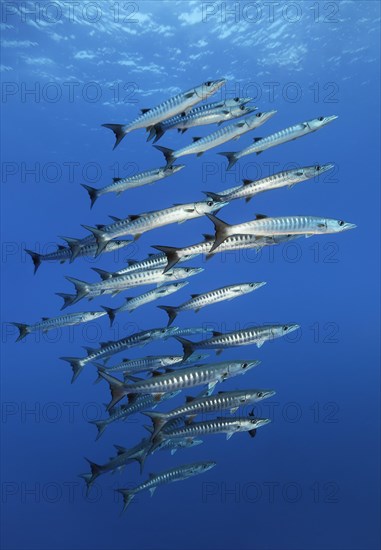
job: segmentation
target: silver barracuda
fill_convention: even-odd
[[[236,98],[224,101],[207,104],[194,108],[186,116],[178,115],[156,125],[151,129],[147,142],[155,136],[154,143],[160,139],[167,130],[176,129],[182,133],[186,132],[188,128],[211,124],[215,124],[219,125],[226,121],[234,119],[252,113],[258,108],[244,105],[252,99],[248,98],[244,99]]]
[[[180,268],[174,268],[165,273],[160,269],[155,269],[148,271],[136,271],[134,272],[93,283],[90,283],[70,277],[65,278],[74,285],[77,293],[74,299],[70,304],[66,303],[64,307],[75,304],[89,294],[94,297],[98,294],[110,294],[115,295],[122,291],[135,287],[154,284],[162,284],[167,282],[176,281],[196,275],[202,272],[203,268],[182,267]]]
[[[217,193],[206,191],[205,194],[214,200],[231,201],[236,199],[245,198],[246,202],[249,202],[253,196],[263,192],[284,187],[290,188],[299,183],[318,176],[334,167],[334,164],[325,164],[298,168],[280,172],[270,176],[257,180],[253,180],[243,179],[243,186],[233,188]]]
[[[268,325],[248,328],[226,333],[221,333],[214,330],[213,337],[207,340],[203,340],[199,342],[192,342],[175,334],[175,338],[182,344],[184,352],[184,361],[197,349],[216,349],[218,354],[227,348],[255,344],[259,349],[266,341],[285,336],[290,333],[298,329],[300,325],[294,324],[289,325]]]
[[[31,333],[40,331],[45,333],[51,330],[68,326],[76,325],[94,320],[106,314],[106,312],[80,312],[48,318],[50,317],[43,317],[41,321],[30,325],[22,323],[11,322],[11,324],[17,327],[19,331],[19,335],[16,342],[21,340]]]
[[[63,239],[69,244],[69,247],[59,245],[56,251],[46,254],[42,254],[26,249],[24,250],[31,256],[34,266],[34,273],[36,273],[42,262],[58,261],[58,262],[63,263],[67,261],[71,262],[73,258],[72,249],[70,248],[70,244],[77,243],[77,239],[72,239],[68,237],[60,237]],[[81,257],[95,257],[98,248],[95,239],[92,237],[89,242],[82,244],[76,256]],[[112,252],[123,248],[129,245],[134,241],[131,240],[110,240],[104,250],[104,252]]]
[[[153,440],[156,436],[170,420],[184,416],[188,418],[188,422],[198,415],[214,412],[220,413],[228,409],[233,414],[241,407],[251,405],[255,403],[274,396],[276,392],[273,390],[269,390],[247,389],[249,390],[219,392],[215,395],[193,398],[195,397],[187,396],[186,403],[167,413],[160,413],[147,411],[143,413],[153,421],[153,430],[151,438]]]
[[[214,251],[224,240],[233,235],[275,236],[278,235],[301,235],[308,236],[318,234],[329,234],[342,232],[356,227],[356,225],[345,221],[315,216],[296,216],[274,217],[268,217],[264,215],[257,215],[255,220],[235,225],[230,225],[214,216],[207,215],[213,223],[215,227],[215,239],[211,251]]]
[[[124,404],[111,410],[109,415],[106,419],[93,420],[89,422],[96,426],[98,431],[96,438],[97,441],[109,425],[115,422],[125,420],[130,416],[156,407],[158,403],[151,394],[146,395],[141,395],[136,398],[133,403]],[[172,392],[162,396],[160,402],[174,397],[180,392]]]
[[[139,485],[133,489],[116,489],[117,492],[123,495],[124,506],[123,510],[124,512],[128,505],[138,492],[148,489],[152,496],[157,487],[161,485],[184,480],[197,475],[204,473],[214,467],[217,464],[214,462],[200,462],[176,467],[156,475],[152,473],[147,481]]]
[[[264,138],[254,138],[254,144],[238,152],[221,152],[220,155],[225,156],[228,160],[228,170],[241,158],[247,155],[255,153],[259,154],[265,150],[278,145],[291,141],[308,134],[317,131],[339,117],[335,115],[325,117],[322,116],[311,120],[296,124],[287,128],[272,134]]]
[[[115,319],[116,315],[125,311],[133,312],[137,308],[174,293],[180,290],[189,283],[186,281],[162,286],[135,297],[127,297],[125,303],[117,308],[112,308],[105,306],[100,306],[105,310],[110,320],[110,326],[112,326]]]
[[[261,287],[266,284],[265,282],[253,283],[243,283],[226,286],[201,294],[192,294],[191,299],[178,306],[165,306],[167,305],[158,306],[158,308],[163,310],[167,313],[169,318],[168,322],[168,326],[172,324],[179,312],[193,310],[197,313],[201,308],[226,300],[231,300],[251,292]]]
[[[207,260],[217,253],[234,250],[249,249],[260,249],[266,246],[274,245],[300,237],[295,235],[288,235],[268,237],[264,237],[260,238],[252,235],[234,235],[228,238],[215,250],[211,251],[214,241],[214,235],[204,234],[204,241],[187,247],[180,248],[165,246],[154,246],[152,247],[165,253],[167,259],[164,271],[165,272],[173,268],[177,263],[182,261],[190,255],[194,257],[201,254],[205,254]]]
[[[98,370],[98,373],[105,372],[109,374],[122,373],[125,375],[129,375],[144,372],[158,371],[160,369],[167,369],[176,366],[182,367],[192,363],[194,364],[207,358],[208,354],[194,354],[185,361],[183,361],[183,355],[169,356],[149,356],[132,360],[126,359],[116,365],[108,367],[102,364],[94,363]],[[95,382],[102,380],[100,374]]]
[[[114,132],[116,139],[113,149],[115,149],[126,134],[134,130],[142,128],[149,129],[160,122],[178,114],[182,113],[186,114],[194,105],[206,99],[215,93],[227,82],[223,79],[207,81],[200,85],[185,92],[182,92],[151,109],[141,109],[142,114],[128,124],[103,124],[102,126],[108,128]]]
[[[140,237],[145,232],[174,223],[182,223],[189,220],[199,218],[207,213],[211,213],[219,210],[228,204],[223,202],[215,202],[212,200],[208,200],[184,204],[180,204],[161,210],[149,212],[135,216],[130,216],[126,219],[119,220],[111,224],[103,226],[100,228],[83,225],[84,228],[92,232],[98,245],[97,254],[98,256],[110,240],[125,235],[132,235],[136,239]],[[79,240],[78,247],[80,248],[81,244]]]
[[[106,360],[111,356],[136,346],[144,346],[157,339],[165,339],[174,335],[178,331],[178,327],[171,327],[169,328],[157,328],[145,330],[115,341],[101,342],[99,349],[85,347],[88,354],[87,356],[82,358],[74,357],[61,357],[61,359],[67,361],[71,365],[73,372],[72,383],[76,380],[85,365],[94,361]]]
[[[107,409],[111,408],[125,396],[129,396],[129,400],[134,399],[137,394],[153,394],[159,398],[164,393],[206,385],[211,390],[216,384],[234,376],[245,373],[252,368],[258,365],[260,361],[231,360],[213,364],[207,364],[183,368],[164,374],[157,374],[151,378],[130,384],[126,384],[106,373],[99,373],[109,384],[112,398]]]
[[[118,195],[127,190],[146,185],[150,185],[158,181],[174,174],[183,169],[186,165],[175,165],[177,166],[166,167],[162,167],[142,172],[129,177],[121,178],[117,177],[113,178],[113,183],[102,188],[97,189],[87,185],[81,184],[87,191],[89,195],[91,203],[91,208],[92,208],[96,200],[101,196],[108,193],[115,193]]]
[[[251,437],[254,437],[258,428],[271,422],[271,419],[249,417],[218,417],[212,420],[197,422],[193,422],[188,425],[170,430],[166,430],[157,434],[153,443],[151,450],[152,453],[157,446],[167,439],[174,441],[178,438],[195,437],[201,437],[207,435],[220,434],[225,433],[228,441],[235,433],[244,432],[248,432]]]
[[[227,125],[212,133],[202,138],[196,137],[193,138],[193,143],[181,149],[175,151],[171,149],[156,145],[155,146],[158,150],[162,152],[167,162],[167,166],[171,166],[175,160],[183,156],[194,154],[200,156],[206,151],[216,147],[228,141],[237,139],[242,135],[262,125],[277,112],[271,111],[269,112],[259,113],[248,117],[239,122]]]

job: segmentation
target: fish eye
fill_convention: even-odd
[[[263,392],[258,392],[257,395],[257,397],[260,397],[258,398],[263,397]]]
[[[343,226],[345,222],[341,220],[338,222],[340,226]]]
[[[240,108],[240,110],[245,110],[245,106],[243,105],[241,105]]]
[[[315,168],[316,171],[319,171],[321,169],[320,165],[316,165]]]
[[[283,331],[287,331],[289,328],[290,327],[286,325],[284,326],[283,327]]]
[[[250,283],[249,285],[252,289],[255,285],[255,283]]]
[[[207,204],[207,206],[211,207],[211,205],[212,207],[214,203],[213,202],[213,201],[208,201]]]
[[[211,86],[212,84],[212,82],[211,81],[207,81],[206,84],[206,86]]]
[[[258,113],[257,112],[256,117],[261,117],[262,115],[262,113]]]
[[[248,367],[248,363],[243,363],[242,368],[243,369],[247,368]]]
[[[234,100],[234,101],[239,102],[239,97],[235,97]]]
[[[324,120],[324,116],[323,118],[322,116],[318,118],[319,121],[323,121]]]
[[[250,421],[253,425],[254,423],[255,425],[256,421],[255,419],[251,419]]]

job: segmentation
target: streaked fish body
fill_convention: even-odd
[[[274,390],[265,390],[249,389],[240,391],[223,391],[211,396],[205,396],[196,398],[188,396],[186,402],[182,405],[167,413],[145,412],[144,414],[152,420],[154,430],[151,437],[152,439],[165,427],[170,420],[184,416],[193,418],[198,415],[229,410],[231,413],[235,413],[239,407],[247,406],[271,397],[276,394]]]
[[[119,380],[103,372],[98,373],[110,384],[112,399],[108,407],[110,409],[125,396],[130,395],[129,399],[138,394],[144,394],[148,393],[158,395],[164,393],[206,385],[210,389],[214,387],[217,382],[221,382],[233,376],[245,373],[252,368],[258,365],[260,361],[252,361],[232,360],[219,363],[199,365],[194,367],[187,367],[163,374],[131,384],[124,384]]]
[[[71,306],[90,294],[92,298],[99,294],[111,294],[115,295],[122,291],[135,287],[155,284],[160,285],[168,282],[181,280],[201,273],[204,268],[178,267],[164,273],[162,269],[154,269],[145,271],[141,270],[114,277],[93,283],[90,283],[70,277],[65,278],[74,285],[77,292],[75,299],[70,304]]]
[[[109,317],[111,327],[117,314],[127,311],[131,312],[138,308],[151,302],[169,295],[180,290],[189,283],[186,281],[161,286],[136,297],[128,297],[123,305],[117,308],[111,308],[106,306],[102,306]]]
[[[148,231],[161,227],[175,223],[182,223],[202,216],[220,209],[228,203],[209,200],[177,205],[164,209],[150,212],[137,216],[130,216],[126,219],[118,220],[111,224],[103,226],[101,228],[86,226],[82,226],[92,232],[98,244],[98,250],[97,254],[101,253],[103,249],[110,240],[125,235],[131,235],[137,238],[142,234]]]
[[[325,164],[298,168],[279,172],[270,176],[257,180],[243,180],[244,185],[216,193],[212,192],[205,192],[209,196],[214,200],[231,201],[236,199],[245,198],[247,203],[253,196],[263,192],[284,187],[291,187],[299,183],[318,176],[334,167],[334,164]]]
[[[21,340],[31,333],[41,331],[45,333],[51,330],[68,326],[76,325],[94,320],[106,314],[103,312],[79,312],[77,313],[73,313],[50,318],[48,317],[43,317],[41,321],[30,325],[21,323],[14,323],[16,322],[9,323],[19,328],[19,335],[16,342]]]
[[[220,79],[213,81],[208,81],[200,85],[185,92],[182,92],[163,102],[151,109],[143,109],[142,114],[128,124],[103,124],[102,126],[110,129],[115,133],[116,140],[113,148],[115,149],[126,134],[134,130],[142,128],[149,129],[156,124],[180,113],[186,114],[194,105],[206,99],[216,92],[225,84],[226,80]]]
[[[274,133],[264,138],[254,138],[254,144],[237,152],[223,152],[219,154],[228,158],[228,170],[241,158],[247,155],[255,153],[259,154],[265,150],[278,145],[291,141],[308,134],[316,131],[325,126],[337,118],[337,115],[316,118],[311,120],[296,124],[280,131]]]
[[[68,237],[61,237],[68,242],[69,247],[59,245],[56,251],[46,254],[42,254],[26,249],[24,250],[31,256],[34,266],[34,274],[36,272],[42,262],[58,261],[63,264],[66,261],[73,262],[73,255],[72,250],[69,245],[74,242],[77,243],[77,239],[72,239]],[[82,243],[76,257],[95,257],[97,250],[97,245],[93,236],[89,237],[86,242]],[[104,252],[112,252],[118,250],[127,246],[133,242],[132,240],[110,240],[104,250]]]
[[[255,290],[267,283],[261,282],[259,283],[243,283],[226,286],[201,294],[193,294],[191,299],[178,306],[158,306],[159,309],[162,309],[167,312],[169,318],[168,322],[168,326],[174,321],[179,312],[184,311],[193,310],[197,313],[201,308],[226,300],[230,300],[242,296]]]
[[[166,131],[177,128],[179,132],[184,133],[187,129],[204,125],[212,124],[216,124],[220,125],[224,122],[247,115],[257,110],[257,107],[247,106],[243,103],[233,105],[230,103],[236,100],[228,100],[223,102],[208,104],[193,109],[185,116],[178,115],[159,124],[154,126],[151,130],[148,140],[155,136],[154,143],[159,140]]]
[[[127,190],[139,187],[146,185],[150,185],[158,181],[174,174],[183,169],[186,165],[175,165],[177,166],[165,167],[161,167],[141,172],[132,176],[121,178],[117,177],[113,178],[113,183],[102,188],[97,189],[84,184],[81,185],[88,191],[91,201],[91,208],[99,197],[108,193],[115,193],[118,195]]]
[[[71,365],[73,372],[72,383],[76,380],[85,365],[91,362],[107,359],[111,356],[136,346],[145,346],[150,342],[157,339],[165,339],[176,334],[178,327],[171,327],[166,329],[162,328],[157,328],[145,330],[115,341],[101,342],[100,344],[100,348],[97,349],[86,347],[88,354],[87,356],[82,358],[72,357],[61,357],[61,359],[67,361]]]
[[[275,217],[269,217],[259,214],[255,220],[235,225],[230,225],[214,216],[207,215],[213,223],[215,227],[215,240],[213,245],[211,251],[215,250],[224,240],[233,235],[240,235],[245,234],[257,236],[298,235],[303,235],[307,236],[317,234],[326,234],[337,233],[355,228],[355,225],[344,221],[316,216],[297,216]]]
[[[248,328],[226,333],[220,333],[215,331],[210,339],[197,342],[192,342],[177,335],[174,337],[183,345],[184,355],[184,360],[188,358],[196,349],[216,349],[218,353],[227,348],[255,344],[259,348],[267,341],[282,337],[298,329],[300,325],[293,324],[291,325],[268,325]]]
[[[167,162],[167,166],[171,166],[175,160],[184,156],[194,154],[200,156],[206,151],[216,147],[231,140],[237,139],[242,135],[258,127],[263,124],[276,113],[276,110],[264,113],[260,113],[246,118],[239,122],[227,125],[204,137],[200,138],[195,137],[192,144],[175,151],[171,149],[159,146],[154,146],[163,153]]]
[[[157,487],[164,484],[185,480],[196,475],[204,473],[215,466],[216,462],[200,462],[176,467],[156,475],[155,474],[151,474],[148,480],[133,489],[125,489],[123,488],[115,490],[119,493],[123,495],[124,506],[123,511],[127,508],[128,505],[135,496],[138,493],[144,490],[149,490],[152,496]]]

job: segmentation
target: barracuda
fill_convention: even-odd
[[[94,420],[90,421],[90,423],[96,426],[98,431],[96,438],[97,441],[109,425],[117,421],[125,420],[129,417],[140,412],[146,411],[157,406],[158,402],[154,400],[154,396],[147,394],[149,395],[141,395],[132,403],[126,404],[111,410],[109,415],[106,419]],[[176,396],[180,392],[172,392],[162,396],[160,402],[170,399]]]
[[[179,312],[193,310],[197,313],[203,307],[217,303],[221,301],[233,299],[251,292],[261,287],[267,283],[262,282],[258,283],[244,283],[231,285],[216,289],[206,293],[200,294],[193,294],[191,299],[176,307],[163,305],[157,307],[167,312],[169,318],[168,322],[168,326],[172,324]]]
[[[157,487],[161,485],[184,480],[199,474],[204,473],[215,466],[216,462],[202,462],[198,463],[190,464],[176,467],[156,475],[152,473],[147,481],[139,485],[134,489],[125,489],[123,488],[115,490],[119,493],[123,495],[124,506],[123,509],[124,512],[128,505],[138,492],[148,489],[152,496]]]
[[[76,313],[73,313],[50,318],[48,317],[43,317],[41,321],[30,325],[21,323],[11,322],[11,324],[17,327],[19,331],[19,335],[16,342],[21,340],[31,333],[41,331],[45,333],[51,330],[68,326],[76,325],[94,320],[106,314],[105,312],[80,312]]]
[[[101,306],[107,314],[110,320],[110,326],[112,326],[117,314],[127,311],[131,312],[140,307],[147,304],[176,292],[180,290],[189,283],[186,281],[161,286],[136,297],[127,297],[125,303],[121,306],[117,308],[112,308],[105,306]]]
[[[93,297],[102,294],[111,294],[115,295],[122,291],[135,287],[154,284],[160,285],[167,282],[175,281],[196,275],[202,272],[204,268],[194,268],[189,267],[185,268],[175,268],[165,273],[161,270],[155,269],[148,271],[138,271],[119,276],[93,283],[90,283],[70,277],[65,278],[74,285],[77,293],[74,299],[69,303],[64,304],[64,307],[75,304],[89,294]]]
[[[180,113],[186,114],[194,105],[206,99],[215,93],[226,83],[226,79],[218,79],[220,80],[208,81],[200,85],[185,92],[180,93],[173,97],[161,103],[157,106],[151,109],[141,109],[142,114],[131,122],[123,125],[119,124],[103,124],[102,126],[108,128],[114,132],[116,139],[113,149],[119,144],[126,134],[136,129],[144,128],[149,129],[156,124]]]
[[[204,234],[204,241],[187,247],[181,248],[162,246],[154,246],[152,247],[165,253],[167,259],[164,271],[165,272],[173,268],[177,263],[182,261],[190,255],[194,257],[201,254],[205,254],[207,260],[217,253],[235,250],[248,249],[260,249],[266,246],[275,245],[293,239],[298,238],[298,236],[289,235],[284,236],[264,237],[260,238],[250,235],[234,235],[228,238],[215,250],[211,251],[214,241],[214,235]]]
[[[111,356],[136,346],[145,346],[150,342],[157,339],[168,338],[173,335],[179,330],[178,327],[172,327],[168,329],[158,328],[150,329],[136,333],[116,341],[100,342],[100,349],[94,349],[89,347],[85,347],[88,354],[87,356],[82,358],[72,357],[61,357],[61,359],[67,361],[71,366],[73,371],[72,384],[79,375],[86,364],[95,361],[106,360]]]
[[[161,210],[149,212],[136,216],[130,216],[127,218],[116,221],[112,224],[106,225],[100,228],[83,225],[84,228],[92,232],[98,244],[97,255],[99,255],[110,240],[123,235],[132,235],[136,240],[142,234],[148,231],[174,223],[180,223],[203,216],[207,213],[217,211],[229,203],[219,202],[215,202],[212,200],[184,204],[180,204]],[[82,244],[78,241],[78,248]]]
[[[169,356],[149,356],[133,360],[125,359],[116,365],[107,368],[105,365],[94,363],[98,370],[98,372],[104,372],[109,374],[122,373],[125,375],[129,375],[144,372],[157,371],[158,369],[176,366],[185,366],[189,364],[193,364],[206,359],[209,356],[206,354],[194,354],[185,361],[183,361],[183,355]],[[103,379],[99,374],[96,383]]]
[[[151,438],[153,440],[156,436],[170,420],[184,416],[188,418],[188,424],[196,415],[214,412],[221,412],[229,409],[231,413],[235,413],[239,407],[250,405],[268,398],[272,397],[276,392],[272,390],[265,390],[249,389],[247,390],[237,391],[219,392],[215,395],[204,397],[195,398],[190,396],[186,397],[186,403],[167,413],[145,412],[143,413],[153,421],[153,430]]]
[[[183,169],[186,165],[176,165],[178,166],[162,167],[142,172],[130,177],[123,178],[113,177],[113,183],[102,188],[97,189],[87,185],[81,184],[87,191],[89,195],[91,203],[90,209],[92,208],[96,200],[101,196],[108,193],[115,193],[119,195],[126,190],[146,185],[150,185],[158,181],[174,174]]]
[[[318,176],[334,167],[333,163],[332,164],[318,165],[299,168],[280,172],[268,177],[258,180],[254,180],[243,179],[243,186],[233,188],[217,193],[206,191],[205,194],[214,200],[231,201],[236,199],[245,198],[246,202],[249,202],[253,196],[263,192],[284,187],[290,188],[299,183]]]
[[[258,214],[255,220],[235,225],[230,225],[216,217],[206,214],[213,223],[215,227],[215,239],[211,251],[213,251],[217,248],[229,237],[233,235],[242,235],[244,234],[256,236],[297,235],[301,235],[308,236],[316,234],[326,234],[342,232],[357,227],[354,224],[339,220],[314,216],[297,216],[275,217],[273,218]]]
[[[291,141],[308,134],[317,131],[339,117],[335,115],[325,117],[321,117],[297,124],[272,134],[264,138],[254,138],[254,144],[238,152],[225,152],[217,153],[228,158],[228,170],[241,158],[247,155],[255,153],[259,154],[265,150],[278,145]]]
[[[268,325],[248,328],[239,330],[224,334],[216,331],[213,332],[213,337],[207,340],[196,342],[192,342],[183,338],[175,334],[175,338],[182,344],[184,352],[184,361],[197,349],[216,349],[218,354],[227,348],[248,345],[256,344],[259,349],[266,341],[285,336],[290,333],[298,329],[300,325],[294,324],[292,325]]]
[[[69,244],[69,248],[59,245],[56,251],[46,254],[42,254],[26,249],[24,250],[31,256],[34,266],[34,275],[43,261],[59,261],[61,264],[69,260],[70,264],[73,260],[73,254],[70,245],[73,246],[73,243],[78,243],[77,239],[73,239],[68,237],[60,237]],[[89,242],[83,243],[77,252],[76,257],[95,257],[97,250],[97,245],[94,238],[92,236]],[[110,240],[102,252],[112,252],[118,250],[127,246],[133,242],[132,240]]]
[[[211,390],[216,384],[234,376],[245,373],[252,368],[258,365],[260,361],[231,360],[218,363],[201,365],[180,369],[164,374],[159,373],[151,378],[137,382],[133,384],[126,384],[115,378],[105,373],[99,373],[109,384],[112,398],[107,408],[110,409],[124,397],[129,395],[129,400],[133,400],[137,394],[153,394],[159,399],[165,393],[205,385]]]
[[[181,149],[175,151],[171,149],[155,145],[158,150],[162,152],[167,162],[167,166],[171,166],[175,160],[183,156],[194,154],[200,156],[206,151],[216,147],[228,141],[237,139],[242,135],[262,125],[277,112],[272,111],[261,113],[248,117],[237,123],[228,125],[202,138],[194,137],[193,143]]]
[[[219,125],[226,121],[250,114],[258,108],[244,105],[251,100],[251,98],[241,99],[236,97],[235,99],[203,105],[193,109],[185,116],[178,115],[159,124],[154,126],[151,130],[147,141],[151,140],[155,135],[154,143],[160,139],[167,130],[176,129],[182,133],[186,132],[188,128],[211,124],[215,124]]]

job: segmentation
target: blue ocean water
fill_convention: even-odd
[[[2,286],[2,352],[1,379],[2,409],[1,530],[2,548],[9,550],[168,549],[199,550],[376,550],[379,546],[379,423],[380,401],[379,358],[379,290],[380,12],[378,1],[338,2],[12,2],[2,1]],[[273,421],[252,438],[240,433],[228,441],[222,435],[205,438],[203,445],[174,454],[160,452],[149,458],[142,478],[137,465],[130,465],[121,473],[102,476],[87,499],[79,474],[88,471],[85,456],[101,464],[114,454],[113,445],[134,446],[145,433],[142,415],[111,425],[96,443],[96,428],[87,422],[105,415],[103,404],[110,398],[106,384],[93,385],[96,370],[89,364],[73,386],[70,368],[59,356],[84,356],[83,347],[152,327],[165,326],[167,318],[156,304],[181,304],[191,294],[245,281],[267,281],[267,285],[249,296],[178,316],[179,326],[210,326],[222,332],[265,323],[298,323],[302,328],[292,336],[257,347],[228,349],[220,359],[260,359],[263,364],[244,376],[227,381],[217,389],[272,388],[278,393],[255,410]],[[17,331],[8,321],[33,323],[43,316],[57,316],[62,302],[54,293],[74,291],[65,275],[92,282],[98,279],[91,266],[116,271],[130,258],[144,259],[154,244],[184,246],[197,242],[213,227],[206,217],[149,232],[121,252],[64,264],[44,263],[33,277],[33,264],[23,249],[52,251],[59,235],[83,237],[88,233],[79,226],[107,223],[108,215],[123,216],[202,199],[202,190],[221,190],[286,168],[333,162],[336,169],[315,180],[256,196],[251,202],[235,201],[218,214],[230,223],[252,219],[257,212],[273,216],[307,214],[338,218],[357,224],[357,229],[346,233],[301,239],[256,253],[245,251],[217,255],[209,263],[199,257],[187,264],[206,268],[186,288],[164,300],[121,315],[111,329],[107,319],[41,335],[37,333],[15,345]],[[81,182],[101,188],[113,178],[164,165],[162,155],[147,142],[144,130],[134,131],[112,152],[114,137],[101,123],[131,121],[141,108],[152,107],[171,96],[209,79],[223,77],[229,81],[211,100],[250,95],[260,110],[277,109],[277,114],[260,129],[222,146],[216,151],[238,150],[250,144],[253,136],[264,136],[290,125],[322,115],[338,114],[340,118],[319,132],[238,162],[234,169],[226,173],[226,161],[212,150],[201,157],[185,157],[186,170],[154,185],[100,198],[92,210]],[[153,497],[141,492],[122,517],[122,503],[114,488],[134,486],[153,472],[200,460],[216,460],[217,466],[202,476],[159,488]],[[133,349],[109,362],[151,354],[181,354],[180,344],[172,339]],[[213,125],[181,134],[171,131],[158,143],[176,149],[216,129]],[[101,305],[122,305],[124,298],[145,291],[145,287],[117,296],[81,302],[66,311],[98,310]],[[184,401],[181,396],[160,406],[163,411]]]

